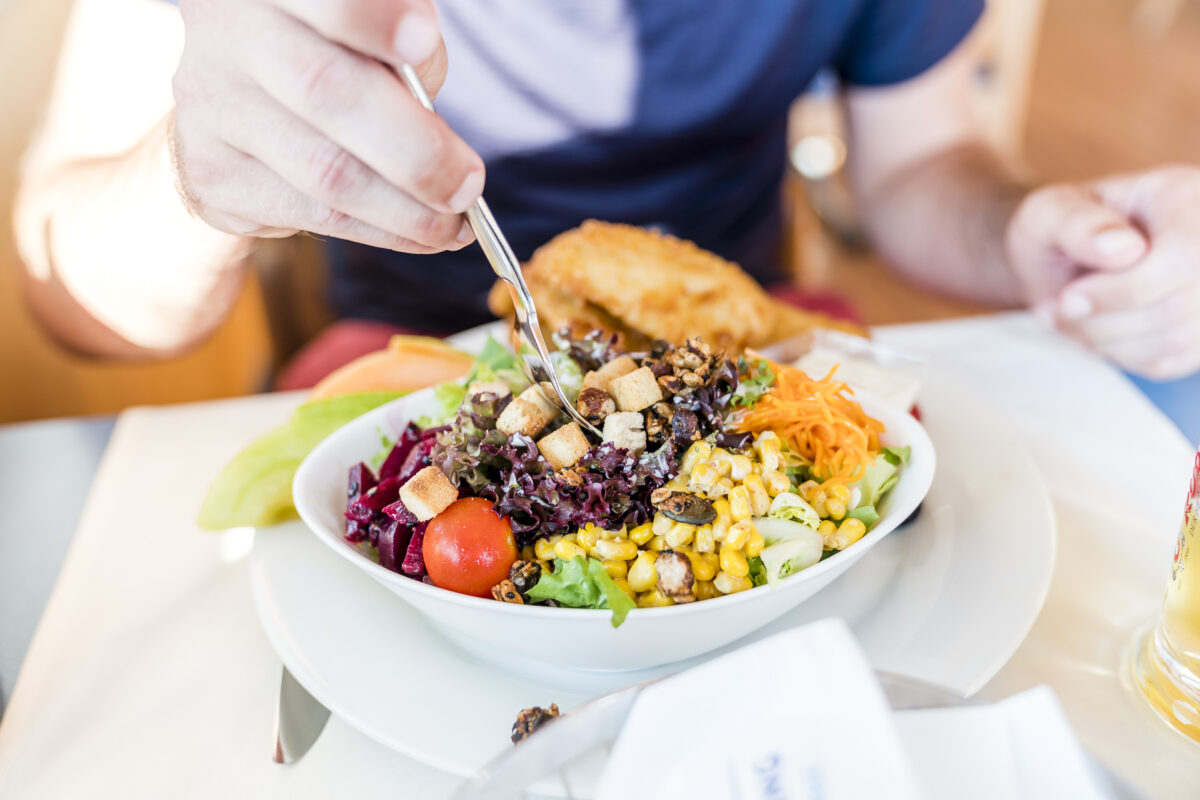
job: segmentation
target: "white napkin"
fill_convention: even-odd
[[[841,620],[824,620],[778,634],[646,688],[637,699],[605,769],[597,791],[597,800],[624,800],[637,797],[663,798],[837,800],[886,797],[895,800],[921,798],[896,733],[887,702],[852,634]]]
[[[895,715],[895,723],[907,753],[929,800],[956,800],[967,797],[977,800],[1061,800],[1100,800],[1109,796],[1096,785],[1084,754],[1053,692],[1047,687],[1038,687],[991,705],[900,712]]]
[[[855,800],[886,797],[892,800],[1058,800],[1100,800],[1108,796],[1095,785],[1084,755],[1050,689],[1038,688],[993,705],[893,713],[855,639],[843,622],[831,619],[792,629],[647,687],[639,696],[616,743],[597,789],[596,800],[621,800],[637,797],[725,800]]]

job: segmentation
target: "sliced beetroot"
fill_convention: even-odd
[[[427,574],[422,551],[424,534],[428,523],[422,522],[416,525],[408,542],[407,551],[399,570],[404,574],[417,579],[423,579]]]
[[[353,520],[347,520],[345,535],[345,539],[353,543],[359,543],[367,539],[368,535],[368,526]]]
[[[377,547],[379,535],[382,528],[391,521],[382,514],[376,514],[367,528],[367,536],[369,544],[373,547]]]
[[[404,461],[399,468],[396,477],[402,484],[408,481],[414,475],[429,464],[428,454],[429,450],[423,447],[423,443],[419,443],[410,450]]]
[[[421,429],[412,423],[409,424],[399,437],[380,468],[380,481],[396,476],[401,472],[402,466],[415,446],[421,439]]]
[[[350,468],[348,476],[347,495],[347,505],[376,486],[378,482],[371,469],[364,462],[360,462]]]
[[[409,544],[410,528],[395,520],[389,520],[379,528],[377,544],[380,565],[392,571],[399,572],[399,564],[401,557],[406,557],[407,548]]]
[[[408,526],[416,525],[418,521],[417,517],[406,507],[402,501],[398,499],[397,501],[383,508],[382,513],[388,517],[401,523]]]
[[[345,513],[347,518],[368,525],[375,514],[398,499],[401,482],[397,478],[393,477],[383,480],[373,488],[350,503]]]

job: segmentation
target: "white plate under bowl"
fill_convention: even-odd
[[[884,423],[883,445],[911,447],[911,455],[896,484],[879,506],[880,519],[861,541],[778,583],[700,602],[669,607],[631,610],[620,628],[612,628],[610,611],[509,604],[447,591],[386,569],[344,539],[347,470],[378,452],[381,435],[395,440],[411,420],[437,411],[433,389],[426,389],[389,403],[350,422],[322,441],[299,467],[292,487],[298,514],[324,544],[431,619],[442,634],[480,658],[511,669],[529,660],[548,665],[602,671],[639,670],[692,658],[728,644],[781,617],[833,581],[910,516],[924,498],[934,478],[934,448],[920,423],[907,413],[861,392],[856,397],[866,412]],[[554,647],[530,648],[530,641],[554,642]]]
[[[744,641],[829,615],[847,618],[873,666],[972,694],[1003,666],[1027,634],[1041,608],[1054,564],[1055,530],[1049,498],[1030,458],[1005,432],[1004,418],[989,411],[986,398],[973,388],[930,367],[921,401],[926,427],[938,448],[940,466],[919,518],[895,532],[826,589]],[[514,665],[521,675],[499,670],[465,654],[436,633],[417,612],[311,535],[300,522],[258,531],[252,558],[252,580],[257,609],[265,632],[288,669],[321,702],[362,733],[407,756],[458,775],[471,775],[503,748],[518,709],[556,702],[565,710],[639,680],[683,668],[691,662],[635,673],[592,673],[526,664]],[[538,637],[526,643],[531,654],[555,646],[553,639]]]

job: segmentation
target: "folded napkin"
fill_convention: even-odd
[[[1040,688],[994,705],[893,713],[872,670],[849,629],[839,620],[824,620],[776,635],[648,687],[639,695],[618,739],[597,788],[597,800],[622,800],[633,797],[759,800],[854,800],[885,797],[895,800],[995,800],[1057,798],[1096,800],[1106,797],[1095,784],[1084,756],[1050,690]]]

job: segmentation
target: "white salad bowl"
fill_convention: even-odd
[[[575,669],[617,671],[641,669],[686,659],[724,646],[775,620],[832,582],[914,512],[930,488],[935,468],[934,448],[921,424],[910,415],[864,393],[855,393],[865,411],[885,424],[884,445],[911,447],[911,457],[900,473],[899,481],[879,505],[880,520],[858,543],[778,582],[731,595],[683,605],[632,610],[619,628],[612,628],[610,611],[520,605],[473,597],[438,588],[385,569],[343,538],[347,474],[351,466],[379,454],[382,436],[393,441],[409,422],[435,410],[432,389],[425,389],[377,408],[342,427],[323,441],[300,465],[293,484],[294,503],[303,521],[328,546],[425,615],[432,626],[450,640],[485,661],[511,666],[516,662],[536,662]]]

